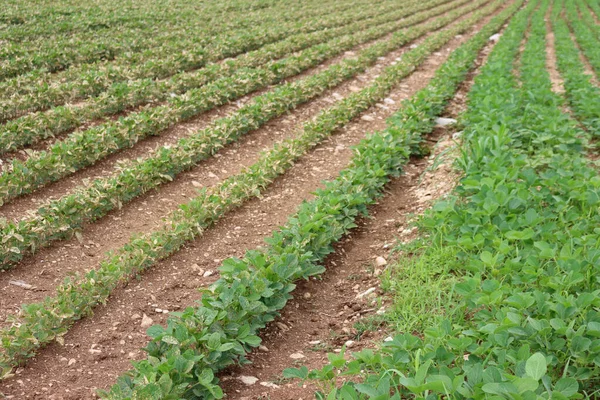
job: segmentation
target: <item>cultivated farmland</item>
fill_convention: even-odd
[[[0,391],[10,399],[403,399],[600,399],[600,186],[597,137],[600,133],[600,3],[596,0],[331,0],[133,1],[9,0],[0,9]]]

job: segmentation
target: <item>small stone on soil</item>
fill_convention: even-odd
[[[436,118],[435,121],[436,126],[441,127],[456,124],[457,120],[452,118],[448,118],[440,117],[441,118]]]
[[[143,314],[142,319],[140,326],[143,328],[147,328],[149,327],[153,324],[153,320],[145,314]]]
[[[253,376],[245,376],[243,375],[238,378],[240,381],[246,385],[250,386],[255,384],[258,380],[258,378]]]
[[[375,292],[376,289],[377,288],[373,287],[366,290],[366,291],[361,293],[356,296],[357,299],[363,298],[363,297],[367,296],[372,293]]]
[[[279,389],[279,386],[272,382],[260,382],[260,385],[271,388],[275,389]]]
[[[306,357],[302,354],[300,353],[294,353],[290,355],[290,358],[298,360],[298,359],[302,359]]]

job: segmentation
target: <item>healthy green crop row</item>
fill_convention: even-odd
[[[215,153],[222,147],[261,125],[332,87],[361,71],[378,57],[423,35],[431,30],[442,27],[469,10],[484,4],[486,0],[481,0],[462,9],[458,9],[428,23],[394,34],[390,40],[377,43],[358,60],[350,59],[327,69],[297,83],[284,85],[264,95],[259,96],[251,103],[230,116],[218,120],[210,127],[178,141],[174,146],[162,148],[147,158],[133,161],[114,176],[96,179],[88,185],[77,188],[73,193],[46,204],[39,209],[36,214],[16,222],[6,222],[2,228],[3,241],[0,245],[0,266],[7,268],[24,257],[27,252],[31,252],[53,241],[69,236],[85,222],[92,221],[153,188],[173,179],[176,175]],[[341,42],[334,42],[334,46],[321,45],[284,60],[277,61],[272,68],[265,71],[250,71],[239,81],[237,90],[246,90],[247,86],[266,84],[275,78],[281,79],[316,64],[331,55],[332,51],[339,52],[354,44],[355,37],[361,37],[360,33]],[[214,91],[199,97],[201,101],[217,98]],[[96,145],[98,137],[90,136],[88,148]],[[196,109],[206,103],[195,104]],[[156,120],[148,117],[149,124]]]
[[[194,88],[202,86],[216,79],[231,75],[242,67],[257,67],[270,61],[336,37],[362,31],[380,24],[377,29],[383,34],[418,22],[422,19],[440,14],[469,1],[461,0],[447,3],[447,0],[435,0],[427,4],[427,8],[443,4],[426,14],[418,14],[402,19],[408,15],[423,10],[423,5],[417,2],[413,5],[405,5],[399,12],[386,12],[382,15],[360,21],[360,14],[356,15],[357,22],[337,28],[293,36],[285,40],[268,45],[258,50],[241,55],[234,59],[225,63],[213,63],[200,70],[177,74],[165,81],[158,81],[150,79],[131,81],[113,85],[106,92],[82,105],[57,107],[42,113],[31,114],[9,122],[0,128],[4,132],[0,138],[0,152],[14,150],[48,137],[56,135],[108,114],[113,114],[138,105],[164,100]]]
[[[579,57],[579,51],[570,37],[570,31],[568,25],[560,16],[564,3],[558,0],[553,6],[552,15],[552,23],[555,36],[555,43],[557,59],[557,65],[563,79],[567,97],[573,111],[587,129],[596,136],[600,134],[600,107],[597,105],[600,100],[600,89],[592,84],[589,75],[585,74],[585,68]]]
[[[600,5],[597,1],[593,0],[583,0],[592,11],[594,20],[596,21],[600,21]],[[599,38],[600,40],[600,28],[596,28],[596,32],[598,32]],[[594,25],[597,27],[597,24]]]
[[[352,228],[357,217],[367,213],[367,208],[380,197],[390,176],[399,175],[412,150],[421,140],[421,135],[432,131],[434,118],[442,111],[448,94],[437,88],[450,86],[450,97],[473,63],[477,53],[461,50],[452,57],[453,62],[462,62],[459,68],[455,63],[444,65],[445,73],[438,73],[434,83],[412,101],[408,102],[390,129],[370,136],[357,146],[351,165],[335,180],[327,183],[324,189],[317,191],[315,199],[302,204],[299,210],[282,229],[269,238],[265,249],[249,251],[242,260],[234,258],[223,261],[220,280],[203,292],[200,304],[197,308],[190,307],[181,313],[173,313],[166,328],[154,326],[147,330],[152,339],[146,348],[148,360],[134,363],[135,370],[119,379],[109,392],[101,392],[101,397],[112,400],[148,397],[161,398],[214,399],[224,396],[214,373],[236,362],[243,362],[245,354],[260,343],[260,338],[255,334],[277,315],[291,297],[295,280],[322,273],[324,268],[320,264],[326,256],[334,250],[333,244]],[[516,3],[489,23],[475,40],[481,49],[488,38],[518,8]],[[473,50],[473,41],[469,41],[465,49]],[[471,25],[477,19],[470,19]]]
[[[458,163],[465,174],[453,198],[440,202],[420,221],[427,234],[418,246],[419,262],[432,262],[443,253],[450,273],[460,275],[462,282],[454,286],[455,304],[444,305],[455,318],[446,319],[444,311],[423,333],[424,339],[408,334],[399,334],[378,352],[366,351],[355,354],[355,361],[347,362],[343,356],[333,355],[327,368],[309,373],[307,369],[289,370],[286,375],[320,379],[330,384],[339,373],[362,384],[346,383],[328,398],[376,399],[439,396],[456,399],[563,399],[597,398],[600,381],[600,329],[598,265],[600,250],[599,222],[600,180],[583,153],[585,134],[569,116],[561,112],[562,99],[553,92],[544,56],[547,47],[545,15],[549,2],[544,0],[532,20],[531,30],[520,60],[521,88],[512,75],[512,66],[524,33],[527,19],[525,14],[507,30],[473,87],[463,123],[465,143]],[[388,373],[393,364],[394,374]]]
[[[272,151],[262,155],[257,163],[242,173],[229,178],[212,190],[203,190],[196,199],[185,205],[168,218],[164,228],[133,240],[102,263],[99,269],[91,271],[82,278],[68,278],[58,290],[57,298],[47,298],[43,303],[24,305],[21,317],[13,326],[1,332],[2,358],[0,363],[6,376],[12,367],[35,354],[37,348],[65,334],[71,324],[90,312],[94,306],[106,300],[114,288],[129,277],[151,267],[156,261],[172,254],[218,219],[222,214],[258,193],[276,177],[292,166],[294,161],[311,148],[365,110],[386,96],[396,83],[411,72],[430,54],[441,47],[456,35],[465,31],[477,20],[499,7],[502,1],[498,1],[477,12],[455,26],[431,36],[419,47],[405,54],[399,63],[390,67],[368,87],[350,96],[331,108],[322,112],[315,121],[306,124],[300,136],[277,145]],[[356,60],[345,61],[337,65],[339,69],[347,69],[345,78],[355,75],[379,57],[396,48],[399,34],[388,43],[377,43],[362,51]],[[329,70],[295,85],[299,89],[317,84],[320,89],[328,84],[322,77],[329,78],[337,66],[332,66]]]
[[[600,40],[600,26],[596,23],[594,19],[591,11],[586,4],[585,0],[576,0],[577,6],[580,12],[581,17],[586,24],[587,24],[588,28],[592,30],[597,40]]]
[[[11,55],[6,53],[0,62],[0,80],[23,74],[31,70],[40,70],[51,73],[63,70],[71,66],[103,60],[113,60],[116,56],[129,62],[128,54],[145,51],[161,55],[175,54],[187,50],[183,43],[189,44],[193,39],[197,47],[206,45],[217,36],[221,36],[224,30],[232,29],[239,35],[249,30],[259,34],[262,30],[261,26],[275,26],[279,24],[292,22],[291,26],[302,24],[308,24],[308,20],[319,16],[339,13],[350,8],[354,11],[353,5],[348,3],[320,4],[302,2],[298,6],[281,9],[269,10],[268,14],[260,13],[253,18],[244,14],[233,14],[222,20],[229,22],[239,20],[240,23],[232,26],[226,23],[209,23],[202,21],[187,23],[180,27],[170,29],[162,24],[145,31],[137,29],[129,30],[121,29],[113,31],[118,33],[116,37],[99,36],[93,33],[88,37],[74,39],[69,37],[56,39],[46,45],[35,43],[28,49],[21,43],[16,46],[20,52],[13,51]],[[161,49],[161,53],[157,53],[155,48]],[[163,46],[163,43],[169,43],[168,47]],[[355,6],[360,6],[359,0]]]
[[[0,119],[13,118],[27,111],[37,111],[66,102],[97,95],[105,91],[115,83],[144,78],[161,79],[182,71],[197,69],[208,63],[239,55],[259,48],[266,44],[276,42],[295,34],[312,32],[332,27],[344,25],[360,19],[368,18],[390,10],[390,2],[385,2],[378,6],[370,7],[363,13],[357,13],[353,11],[337,14],[310,16],[293,21],[274,23],[268,25],[256,24],[252,28],[233,31],[215,38],[210,35],[194,35],[170,41],[141,53],[128,53],[118,60],[108,63],[96,63],[77,66],[63,72],[51,75],[34,73],[0,84],[0,90],[4,99],[0,104],[3,115]]]
[[[583,54],[588,61],[597,77],[600,77],[600,41],[596,38],[594,34],[584,21],[579,18],[579,14],[577,10],[577,5],[573,2],[566,2],[566,15],[567,21],[573,31],[576,41],[581,49]]]

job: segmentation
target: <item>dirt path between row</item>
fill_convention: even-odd
[[[261,150],[270,148],[276,142],[296,135],[300,126],[314,117],[323,109],[330,106],[341,98],[368,85],[380,72],[382,68],[388,65],[410,48],[408,46],[392,53],[362,74],[346,82],[287,114],[244,136],[212,157],[200,163],[190,170],[181,174],[172,182],[167,183],[123,206],[122,210],[114,211],[94,223],[86,225],[83,230],[83,243],[79,243],[76,238],[66,241],[56,243],[32,256],[27,257],[15,268],[0,275],[0,285],[4,293],[0,301],[0,321],[4,321],[7,315],[19,309],[21,303],[38,301],[53,293],[55,287],[69,274],[77,271],[84,272],[96,267],[99,260],[107,251],[117,249],[126,243],[132,234],[152,230],[160,227],[165,216],[183,203],[196,196],[199,187],[209,187],[230,176],[240,172],[242,168],[256,162]],[[23,280],[37,289],[24,291],[21,287],[8,284],[12,280]],[[182,126],[177,131],[185,131],[187,127]],[[349,57],[356,53],[352,52],[344,56]],[[206,123],[196,121],[195,125]]]
[[[181,204],[196,196],[199,187],[210,187],[256,161],[262,149],[270,148],[276,141],[295,136],[300,126],[314,117],[321,111],[347,95],[368,85],[381,72],[382,68],[396,61],[403,53],[424,40],[422,38],[383,57],[372,67],[365,72],[299,107],[288,114],[273,120],[261,128],[247,134],[235,143],[186,172],[178,175],[174,181],[161,185],[158,189],[141,196],[92,224],[86,224],[82,231],[83,243],[74,238],[66,241],[56,242],[47,248],[39,250],[35,255],[27,257],[13,269],[0,274],[0,287],[3,293],[0,303],[0,324],[6,320],[7,315],[18,312],[21,304],[42,300],[45,296],[53,295],[55,289],[67,275],[77,272],[85,272],[96,267],[103,254],[108,251],[117,249],[127,243],[132,234],[153,230],[160,226],[165,216]],[[204,119],[178,127],[176,135],[209,123]],[[342,57],[352,57],[359,49],[368,46],[364,45],[316,68],[321,70]],[[35,287],[34,291],[9,284],[10,281],[23,281]],[[144,146],[136,147],[130,151],[142,151]],[[314,73],[314,69],[305,72],[302,76]],[[211,255],[212,259],[220,259],[219,255]],[[337,149],[336,156],[343,149]]]
[[[186,121],[166,130],[155,136],[149,136],[142,139],[132,147],[121,150],[100,160],[93,165],[82,169],[56,182],[50,183],[31,194],[12,199],[8,204],[0,207],[0,212],[7,219],[19,219],[28,210],[37,208],[50,199],[57,198],[71,191],[76,187],[83,184],[87,181],[112,175],[116,166],[121,163],[147,156],[155,149],[166,145],[173,145],[180,139],[209,126],[214,120],[227,116],[249,102],[254,98],[273,89],[274,85],[256,91],[229,103],[198,115]],[[369,41],[353,48],[352,50],[331,58],[315,67],[306,70],[283,81],[285,82],[294,82],[320,71],[340,61],[377,42],[388,40],[393,34],[386,34],[380,39]],[[440,16],[435,16],[417,25],[421,25]],[[22,149],[22,159],[27,158],[26,151]]]
[[[322,367],[327,361],[327,353],[340,351],[343,344],[348,346],[348,354],[366,348],[376,348],[386,336],[393,334],[383,325],[379,325],[377,315],[385,311],[388,301],[379,287],[379,277],[394,261],[387,255],[395,242],[406,242],[415,238],[417,233],[411,222],[436,200],[448,194],[460,177],[451,165],[458,154],[456,141],[459,137],[452,128],[437,128],[427,139],[432,152],[427,159],[413,159],[406,167],[404,175],[390,182],[382,199],[370,209],[369,218],[361,221],[353,232],[341,240],[335,251],[325,262],[326,271],[321,280],[314,279],[301,283],[293,293],[295,299],[288,304],[280,317],[262,333],[263,347],[252,353],[249,358],[252,363],[248,366],[232,368],[219,376],[228,399],[243,400],[273,400],[312,399],[317,388],[311,384],[301,386],[296,382],[284,379],[282,373],[285,368],[306,365],[309,369]],[[471,72],[443,114],[444,118],[457,118],[466,108],[466,99],[474,79],[493,47],[491,42],[480,52],[475,69]],[[358,297],[374,287],[372,296]],[[388,263],[381,265],[380,256]],[[242,378],[247,382],[256,381],[249,386]]]
[[[219,275],[215,270],[223,259],[230,256],[241,256],[245,250],[259,246],[270,232],[285,222],[303,200],[310,199],[314,190],[321,186],[322,179],[332,179],[346,166],[351,156],[350,146],[358,143],[366,133],[385,127],[385,118],[397,110],[401,102],[426,85],[438,66],[446,59],[449,52],[465,41],[470,35],[462,35],[454,39],[440,51],[430,56],[422,66],[394,90],[387,101],[372,108],[361,118],[350,124],[305,156],[284,176],[276,180],[260,199],[250,201],[225,217],[214,227],[172,257],[159,263],[139,280],[117,289],[106,306],[98,307],[94,315],[77,323],[65,337],[64,347],[55,343],[42,350],[25,368],[19,370],[16,377],[3,382],[0,391],[14,398],[33,399],[81,399],[94,398],[95,388],[108,386],[120,374],[129,368],[129,360],[144,357],[140,349],[146,342],[145,328],[139,326],[144,313],[158,323],[164,323],[167,315],[156,309],[173,311],[192,303],[199,295],[195,288],[206,286]],[[382,67],[394,61],[398,53],[382,59],[379,65],[357,79],[354,84],[358,85],[375,76]],[[285,125],[297,126],[291,117],[293,113],[281,119],[271,132],[286,131]],[[157,200],[172,197],[180,202],[183,195],[175,190],[170,197],[168,187],[155,194]],[[233,145],[229,150],[233,153],[223,153],[222,162],[243,149],[250,142],[240,142],[239,147]],[[328,104],[336,100],[335,91],[320,100]],[[143,209],[130,217],[138,221],[147,217]],[[121,218],[119,212],[100,222]],[[63,265],[68,269],[73,261],[65,260]],[[111,229],[110,221],[104,228],[107,234]],[[480,29],[487,18],[473,29]],[[87,231],[84,236],[87,244],[89,236]],[[238,163],[244,163],[234,155]],[[199,173],[195,169],[188,174]],[[149,230],[153,226],[148,226],[142,230]]]

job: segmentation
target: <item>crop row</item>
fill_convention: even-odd
[[[191,39],[197,41],[196,46],[204,46],[224,32],[230,30],[239,34],[249,30],[256,31],[257,26],[274,26],[283,22],[295,25],[325,13],[339,14],[339,9],[351,8],[352,4],[332,5],[304,3],[300,6],[271,10],[265,15],[261,13],[252,17],[242,13],[237,15],[233,14],[216,22],[197,21],[193,23],[185,23],[181,26],[170,28],[161,24],[145,30],[134,28],[130,30],[123,29],[115,30],[116,36],[99,36],[93,32],[89,37],[75,38],[59,38],[47,43],[32,43],[31,47],[20,43],[13,47],[12,53],[5,54],[12,49],[8,45],[0,63],[0,79],[5,79],[24,74],[29,71],[39,69],[51,73],[63,70],[73,65],[84,64],[105,60],[112,60],[119,55],[119,63],[130,62],[129,54],[140,52],[149,52],[157,55],[156,48],[167,55],[176,54],[187,49],[184,44],[189,44]],[[231,24],[232,20],[240,23]],[[162,44],[169,43],[168,47]]]
[[[0,245],[0,265],[7,268],[24,257],[27,252],[33,252],[53,241],[70,235],[84,223],[100,218],[108,212],[129,202],[134,198],[163,183],[172,180],[178,174],[210,156],[227,144],[236,140],[240,136],[323,92],[328,88],[340,83],[374,61],[378,54],[384,54],[421,36],[433,29],[438,29],[464,13],[485,3],[481,0],[466,8],[453,11],[444,16],[420,26],[394,34],[390,40],[377,43],[358,63],[352,58],[296,83],[284,85],[256,98],[253,102],[229,116],[216,121],[210,128],[204,129],[178,141],[175,145],[161,148],[149,157],[131,162],[112,177],[96,179],[88,185],[76,189],[73,193],[44,205],[33,215],[18,222],[6,222],[2,229],[3,241]],[[325,59],[346,49],[370,37],[360,33],[307,50],[287,59],[275,62],[272,68],[264,70],[251,70],[237,80],[236,92],[250,89],[279,80],[317,64]],[[223,94],[217,96],[213,91],[198,97],[201,102],[192,106],[196,108],[205,107],[206,102],[221,98]],[[93,143],[99,140],[93,135],[88,142]],[[149,124],[156,119],[148,117]],[[377,36],[383,34],[375,28]]]
[[[456,35],[468,30],[473,23],[500,6],[501,1],[496,1],[452,27],[431,36],[419,47],[406,53],[401,61],[389,67],[368,87],[351,95],[332,107],[320,113],[316,119],[304,125],[302,132],[298,137],[276,145],[271,151],[262,155],[258,162],[241,173],[229,178],[215,188],[201,191],[198,197],[186,204],[169,216],[163,228],[140,237],[134,238],[128,244],[101,263],[100,268],[89,272],[83,277],[68,278],[58,290],[56,298],[48,298],[42,303],[25,305],[19,319],[10,327],[2,330],[2,363],[4,374],[8,374],[12,366],[32,356],[38,347],[62,336],[73,322],[90,312],[94,306],[106,300],[114,288],[129,277],[151,267],[156,261],[172,254],[214,222],[224,213],[257,194],[276,177],[292,166],[294,161],[308,150],[375,103],[385,97],[397,82],[410,73],[432,52],[441,47]],[[354,75],[366,66],[396,47],[393,42],[399,40],[397,35],[388,43],[377,43],[361,51],[358,59],[345,61],[329,68],[318,76],[307,78],[304,84],[295,85],[301,88],[317,82],[324,86],[323,78],[334,75],[334,71],[346,69],[346,77]]]
[[[147,27],[154,23],[159,23],[176,19],[180,20],[185,17],[192,17],[187,20],[202,19],[204,15],[199,15],[189,3],[178,1],[156,3],[157,7],[149,3],[145,4],[142,8],[125,4],[121,2],[115,7],[116,2],[105,1],[96,3],[91,7],[82,3],[76,4],[44,4],[36,3],[36,7],[32,8],[30,3],[14,4],[14,10],[8,9],[10,5],[5,3],[0,16],[0,39],[19,42],[35,40],[41,37],[55,37],[68,35],[73,36],[90,31],[102,34],[116,27],[129,26]],[[203,13],[210,15],[222,15],[226,13],[251,13],[276,6],[277,2],[262,1],[258,2],[249,2],[231,1],[228,8],[222,7],[218,4],[203,4]]]
[[[262,87],[256,82],[245,82],[249,73],[258,71],[271,70],[274,76],[283,75],[277,71],[281,63],[289,61],[283,60],[269,62],[265,67],[254,69],[241,69],[238,73],[219,79],[211,84],[170,99],[166,105],[154,107],[146,107],[144,111],[132,114],[117,121],[112,121],[72,135],[67,140],[57,143],[47,152],[32,152],[29,160],[25,162],[15,161],[1,179],[4,182],[0,191],[3,201],[32,190],[46,183],[60,178],[74,169],[91,163],[109,153],[131,145],[141,138],[150,134],[157,134],[163,129],[204,110],[203,108],[221,104],[226,101]],[[332,40],[323,46],[331,47],[328,54],[335,55],[357,44],[380,37],[399,28],[422,21],[440,12],[436,9],[428,12],[416,14],[409,18],[359,32],[354,35]],[[266,55],[260,51],[251,53],[227,64],[233,68],[246,66],[245,61],[250,60],[249,64],[268,60],[274,54],[286,54],[290,48],[290,42],[282,42],[281,46],[275,45],[268,47]],[[193,86],[221,74],[227,75],[219,65],[207,72],[208,77],[200,71],[196,74],[183,76],[184,85]],[[239,94],[235,89],[241,80],[249,89]],[[26,137],[25,131],[7,136],[9,140],[19,134]],[[21,181],[23,188],[18,188],[17,181]],[[310,51],[314,52],[320,46],[314,46]],[[442,12],[452,7],[441,7]],[[438,25],[434,23],[426,26],[434,27]],[[413,10],[418,10],[418,6],[413,6]],[[420,29],[421,35],[427,31]],[[104,142],[97,142],[99,137]],[[270,80],[269,84],[277,81]],[[92,147],[89,143],[96,143]]]
[[[0,89],[6,99],[2,104],[3,118],[12,118],[26,111],[37,111],[66,102],[98,95],[115,83],[144,78],[161,79],[182,71],[197,69],[209,63],[257,49],[266,44],[276,42],[294,34],[314,32],[327,28],[344,25],[356,21],[352,12],[336,14],[309,16],[293,21],[272,23],[268,25],[256,24],[250,29],[237,30],[213,38],[209,35],[191,35],[167,42],[141,53],[130,53],[118,60],[108,63],[96,63],[77,66],[66,71],[52,75],[34,73],[0,84]],[[381,12],[389,11],[390,6],[387,1],[378,6],[370,7],[363,13],[355,13],[359,19],[369,18]]]
[[[596,38],[600,41],[600,27],[595,21],[592,13],[590,9],[586,4],[585,0],[575,0],[580,13],[582,19],[587,25],[590,30],[594,33]]]
[[[100,96],[92,99],[82,105],[57,107],[42,113],[31,114],[9,122],[2,126],[3,134],[0,138],[0,152],[13,150],[51,136],[56,135],[108,114],[113,114],[138,105],[165,100],[191,89],[200,87],[216,79],[231,75],[243,67],[257,67],[271,60],[280,58],[333,38],[350,34],[380,25],[377,29],[383,33],[406,26],[410,23],[419,22],[420,14],[398,21],[408,15],[422,10],[421,5],[415,4],[408,4],[398,11],[388,13],[361,21],[360,14],[356,14],[357,22],[336,28],[292,36],[282,41],[267,45],[252,52],[246,53],[224,63],[213,63],[200,70],[180,73],[164,81],[148,79],[126,82],[112,86]],[[442,13],[467,1],[461,0],[435,8],[435,13]],[[426,6],[433,7],[447,2],[447,0],[434,0]],[[427,17],[436,15],[432,12]]]
[[[433,121],[472,65],[479,49],[486,43],[489,35],[499,28],[521,2],[517,2],[483,28],[482,34],[465,44],[435,76],[433,83],[404,105],[387,130],[371,135],[359,144],[349,167],[340,173],[337,179],[327,182],[324,189],[317,191],[315,199],[302,204],[299,210],[282,229],[269,238],[265,249],[248,251],[243,259],[232,258],[224,261],[220,269],[221,278],[207,290],[203,290],[201,304],[196,308],[191,307],[168,318],[168,327],[154,326],[147,330],[152,339],[146,348],[148,360],[133,363],[136,370],[120,378],[110,391],[101,393],[101,397],[112,400],[137,398],[146,396],[214,399],[223,395],[214,374],[235,362],[242,362],[246,353],[261,342],[256,333],[274,319],[290,298],[296,280],[322,273],[324,269],[320,264],[326,256],[333,251],[333,244],[354,227],[356,218],[367,213],[367,208],[381,196],[385,185],[392,176],[399,175],[412,150],[433,127]]]
[[[2,31],[0,38],[5,38],[8,42],[6,46],[0,50],[0,54],[3,58],[35,51],[35,46],[46,51],[57,47],[58,41],[70,51],[80,44],[106,43],[110,46],[119,46],[114,38],[131,39],[125,33],[138,34],[144,32],[152,32],[167,37],[177,31],[181,32],[184,27],[194,30],[205,24],[212,25],[219,29],[244,28],[250,27],[252,23],[257,23],[260,17],[270,18],[279,11],[287,12],[303,8],[307,10],[314,6],[314,0],[298,4],[290,5],[284,10],[280,10],[281,6],[265,7],[253,11],[241,10],[232,11],[226,14],[230,18],[223,18],[224,14],[220,10],[210,7],[203,9],[203,13],[199,14],[185,5],[180,5],[175,9],[164,12],[164,3],[160,9],[153,8],[153,4],[138,8],[125,6],[107,15],[92,9],[75,10],[71,6],[71,13],[78,16],[77,22],[83,26],[87,26],[91,29],[74,32],[62,32],[29,38],[21,37],[15,33],[11,34],[7,31]],[[351,3],[344,2],[331,10],[331,3],[327,1],[322,4],[327,12],[339,12],[349,7]],[[119,29],[114,29],[114,24],[118,24]],[[147,38],[137,38],[144,42]],[[39,28],[33,22],[32,27]]]
[[[454,286],[455,304],[447,305],[451,320],[443,314],[423,333],[424,339],[403,333],[383,345],[381,353],[359,352],[349,364],[341,357],[333,356],[334,363],[319,371],[291,370],[287,375],[313,378],[329,382],[341,373],[353,380],[364,378],[362,385],[347,383],[327,398],[365,399],[364,392],[376,397],[384,387],[393,388],[396,398],[423,397],[430,393],[451,398],[569,399],[594,398],[598,395],[600,340],[600,292],[597,281],[600,236],[597,228],[600,217],[596,211],[600,200],[600,180],[582,152],[586,135],[569,116],[561,111],[562,99],[553,91],[544,56],[547,47],[545,16],[550,1],[544,0],[532,19],[530,33],[520,60],[520,88],[512,74],[512,67],[527,25],[527,12],[507,30],[472,89],[463,123],[465,141],[459,163],[465,175],[452,198],[437,204],[420,222],[427,234],[419,251],[420,262],[433,262],[443,252],[450,265],[448,274],[459,274],[463,281]],[[392,359],[396,374],[388,374]],[[540,1],[534,1],[529,8],[530,13]],[[366,375],[360,371],[378,371]]]
[[[585,3],[591,10],[593,14],[593,17],[595,21],[600,21],[600,4],[597,2],[593,0],[584,0]],[[600,27],[599,29],[597,22],[594,26],[599,38],[600,38]]]
[[[594,34],[584,21],[580,19],[576,3],[572,2],[566,2],[566,18],[570,27],[583,54],[588,61],[595,74],[600,77],[600,41]]]
[[[575,44],[571,38],[569,28],[566,22],[560,15],[565,4],[558,0],[553,6],[552,15],[552,23],[555,36],[555,43],[558,69],[563,79],[567,97],[573,111],[587,129],[596,135],[600,134],[600,107],[597,105],[600,98],[600,89],[592,84],[590,76],[585,73],[585,68],[579,56],[579,51]]]

